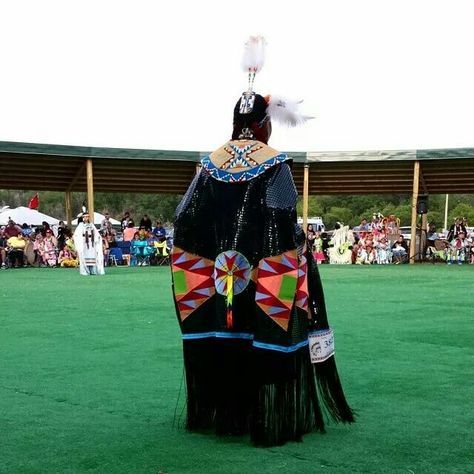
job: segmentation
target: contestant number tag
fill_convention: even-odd
[[[327,330],[319,331],[309,334],[309,348],[311,360],[312,363],[318,363],[322,362],[326,360],[334,354],[334,338],[333,331],[330,329]]]

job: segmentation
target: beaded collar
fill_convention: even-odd
[[[202,159],[202,165],[204,170],[217,180],[230,183],[243,182],[249,181],[263,173],[271,167],[276,165],[289,159],[287,155],[283,154],[259,141],[246,139],[242,140],[233,140],[226,143],[226,144]]]

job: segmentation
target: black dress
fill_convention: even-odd
[[[173,285],[177,314],[182,333],[187,390],[187,427],[192,430],[214,428],[218,434],[242,434],[250,432],[253,443],[265,446],[279,445],[291,440],[301,440],[302,435],[314,429],[324,431],[323,408],[335,419],[344,422],[353,422],[353,414],[345,399],[337,372],[333,354],[329,353],[316,364],[311,363],[308,347],[308,333],[328,334],[328,324],[321,282],[310,251],[306,251],[304,233],[296,223],[296,203],[297,195],[287,157],[259,142],[240,140],[231,142],[204,159],[202,171],[197,175],[177,209],[172,257]]]

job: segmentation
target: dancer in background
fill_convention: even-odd
[[[82,215],[82,222],[79,222],[73,236],[74,244],[79,262],[80,275],[104,275],[104,261],[102,243],[102,239],[94,224],[90,222],[90,218],[89,213],[85,212]]]

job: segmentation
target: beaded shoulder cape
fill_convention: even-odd
[[[202,167],[215,179],[221,181],[230,183],[247,181],[260,175],[270,168],[289,159],[288,156],[283,154],[263,143],[256,140],[232,140],[202,159]]]

